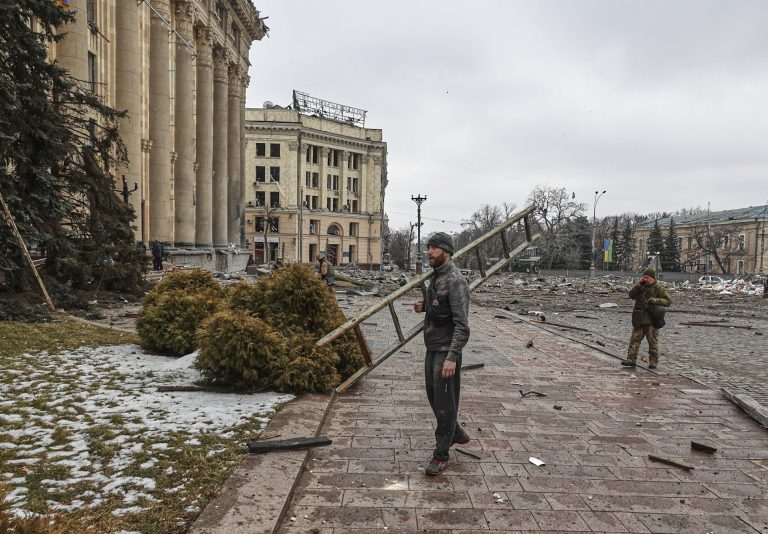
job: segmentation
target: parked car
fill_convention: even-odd
[[[724,281],[720,276],[705,275],[700,277],[698,281],[700,286],[709,286],[722,284]]]

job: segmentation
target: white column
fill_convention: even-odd
[[[175,234],[175,246],[193,246],[195,242],[195,212],[194,199],[195,177],[194,169],[195,147],[194,103],[193,90],[195,79],[192,67],[192,51],[182,39],[188,43],[193,43],[193,8],[191,3],[185,0],[176,0],[175,6],[176,20],[176,29],[181,38],[176,37],[175,52],[175,126],[174,130],[177,158],[174,168]]]
[[[211,247],[213,242],[212,206],[213,140],[213,100],[214,96],[213,83],[212,41],[210,28],[202,28],[197,34],[197,89],[196,96],[197,112],[196,135],[196,162],[198,166],[196,173],[195,236],[196,246],[203,248]]]
[[[213,243],[215,247],[226,247],[228,243],[227,239],[228,163],[228,64],[226,52],[221,48],[216,48],[214,52],[214,95],[213,160],[213,200],[212,204],[213,224]]]

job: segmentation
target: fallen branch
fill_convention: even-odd
[[[469,364],[461,367],[462,372],[463,371],[476,369],[484,367],[484,363],[481,363],[477,364]]]
[[[268,440],[250,441],[246,443],[247,448],[249,453],[260,454],[276,451],[288,451],[305,449],[306,448],[330,445],[333,441],[327,438],[322,437],[318,438],[297,438],[282,440]]]
[[[671,466],[686,470],[691,470],[695,469],[692,466],[674,461],[669,459],[664,458],[653,455],[648,455],[649,461],[660,463]]]
[[[526,392],[521,391],[523,390],[519,390],[521,397],[525,397],[529,395],[534,395],[540,397],[545,397],[548,395],[533,390]]]

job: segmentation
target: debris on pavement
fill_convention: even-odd
[[[536,391],[532,390],[527,392],[522,392],[524,391],[520,390],[519,389],[521,397],[526,397],[530,395],[532,395],[540,397],[546,397],[546,394]]]
[[[691,441],[691,448],[697,451],[702,452],[708,454],[714,454],[717,450],[717,448],[708,445],[693,441]]]
[[[462,366],[461,369],[463,371],[472,370],[476,369],[483,368],[485,364],[483,363],[480,363],[476,364],[470,364]]]
[[[480,460],[482,459],[481,456],[469,452],[462,449],[456,448],[456,451],[476,459]]]
[[[528,461],[533,464],[539,467],[545,465],[545,462],[537,458],[533,457],[529,457]]]
[[[325,437],[317,438],[296,438],[281,440],[268,440],[250,441],[246,443],[247,448],[249,453],[256,454],[261,454],[274,451],[289,451],[302,449],[312,447],[326,446],[332,444],[332,440]]]
[[[649,454],[648,457],[650,461],[664,464],[679,468],[687,471],[695,469],[693,468],[695,467],[685,464],[672,460]]]

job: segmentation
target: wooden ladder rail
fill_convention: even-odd
[[[353,330],[358,343],[364,356],[366,365],[351,376],[335,389],[338,393],[342,393],[404,346],[423,330],[423,320],[404,332],[403,331],[393,303],[416,288],[424,288],[426,282],[435,274],[433,270],[421,275],[354,317],[319,340],[316,345],[320,347],[331,342],[349,330]],[[474,252],[479,260],[481,277],[469,284],[470,291],[474,290],[503,268],[513,259],[529,247],[539,238],[541,234],[531,235],[529,218],[536,208],[535,204],[532,204],[495,228],[489,231],[455,253],[452,259],[457,260],[466,254]],[[371,350],[360,327],[361,323],[384,308],[388,308],[393,319],[398,339],[387,347],[375,360],[372,359]],[[479,246],[497,236],[501,238],[504,256],[486,270],[479,250]],[[506,237],[507,229],[521,220],[525,224],[526,240],[510,252]]]

